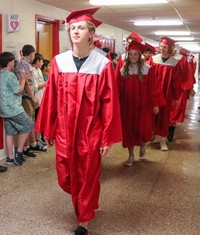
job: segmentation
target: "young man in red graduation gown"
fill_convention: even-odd
[[[177,52],[177,51],[174,46],[173,49],[173,57],[179,62],[181,70],[181,94],[179,99],[178,104],[175,108],[174,104],[174,100],[172,103],[172,107],[170,115],[170,122],[168,140],[169,142],[173,141],[174,134],[177,121],[178,122],[183,122],[184,120],[186,108],[187,101],[190,95],[192,95],[192,97],[195,93],[193,89],[193,82],[194,84],[193,76],[191,76],[190,70],[190,66],[188,62],[187,57]]]
[[[162,151],[167,151],[168,147],[166,143],[166,138],[168,135],[168,130],[170,122],[170,116],[172,100],[174,100],[176,106],[181,94],[181,73],[180,66],[177,60],[172,57],[172,48],[176,42],[168,37],[162,36],[159,44],[160,50],[160,54],[151,57],[149,63],[155,70],[157,79],[159,80],[166,102],[165,106],[161,107],[155,121],[155,127],[154,134],[161,136],[160,142],[160,146]]]
[[[90,220],[94,218],[96,209],[98,208],[98,201],[100,190],[100,183],[101,161],[102,156],[106,155],[111,145],[117,142],[121,141],[121,127],[117,89],[114,78],[114,72],[112,62],[103,55],[91,47],[96,27],[101,23],[93,18],[93,14],[100,8],[93,8],[73,11],[67,16],[66,21],[68,25],[69,34],[73,49],[58,55],[53,59],[49,76],[35,129],[43,133],[50,146],[53,145],[55,139],[56,149],[56,164],[57,168],[58,182],[62,189],[71,195],[77,220],[79,224],[74,235],[84,235],[88,234],[87,226]]]

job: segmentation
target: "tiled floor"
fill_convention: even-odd
[[[186,119],[184,123],[178,125],[176,129],[175,138],[174,142],[169,144],[169,151],[163,153],[159,149],[159,143],[155,142],[148,145],[147,150],[147,154],[145,160],[139,160],[137,156],[134,166],[129,168],[124,167],[123,163],[127,157],[127,151],[121,147],[121,143],[113,146],[108,156],[103,159],[102,180],[102,184],[100,200],[100,209],[96,212],[96,217],[91,223],[89,228],[93,235],[200,235],[200,122],[196,121],[200,118],[199,112],[197,108],[200,104],[199,93],[188,103]],[[66,194],[58,187],[57,182],[55,168],[55,154],[54,149],[50,149],[47,154],[38,154],[37,159],[31,160],[27,160],[27,163],[20,167],[14,166],[9,166],[8,172],[0,174],[0,235],[70,235],[76,227],[76,221],[74,215],[70,196]],[[138,148],[136,152],[138,156]]]

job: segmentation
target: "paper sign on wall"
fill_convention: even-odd
[[[19,15],[17,14],[9,14],[8,17],[8,32],[15,32],[20,30],[19,23]]]

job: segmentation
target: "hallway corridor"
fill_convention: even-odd
[[[121,143],[112,146],[110,153],[103,160],[103,164],[101,181],[102,183],[100,199],[100,207],[96,213],[96,217],[90,224],[89,229],[92,235],[200,235],[200,122],[197,121],[200,117],[198,106],[200,106],[200,97],[198,92],[188,103],[186,118],[184,123],[179,123],[176,129],[174,142],[168,144],[170,151],[163,152],[159,150],[159,142],[150,143],[147,147],[147,152],[145,160],[139,160],[138,156],[139,148],[136,149],[136,161],[133,166],[128,168],[122,164],[127,158],[127,150],[121,147]],[[57,183],[55,165],[55,152],[53,148],[44,154],[38,154],[37,159],[28,159],[26,163],[22,167],[13,166],[9,166],[8,172],[0,174],[0,235],[73,235],[72,231],[76,228],[76,222],[71,201],[71,197],[60,189]],[[5,164],[3,159],[1,165]]]

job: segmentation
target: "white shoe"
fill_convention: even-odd
[[[145,145],[143,142],[140,147],[139,157],[142,158],[144,157],[146,153]]]
[[[168,151],[168,145],[167,147],[165,138],[161,138],[160,143],[161,151]]]
[[[133,165],[134,160],[134,156],[132,155],[130,155],[128,159],[124,164],[125,166],[129,167]]]

